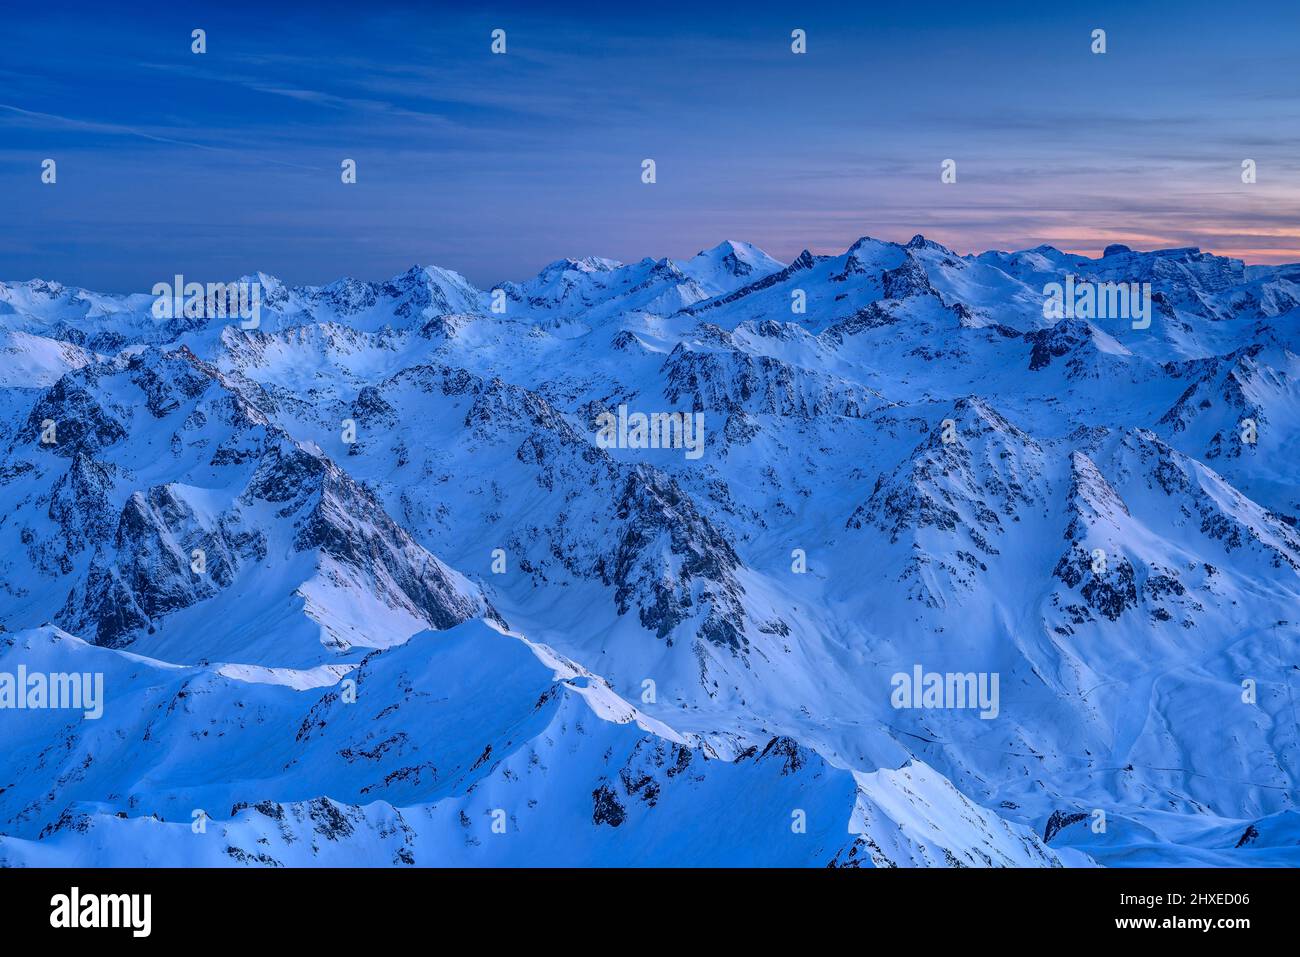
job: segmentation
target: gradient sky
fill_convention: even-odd
[[[784,261],[804,250],[837,254],[862,234],[903,241],[918,231],[963,252],[1051,245],[1092,255],[1116,240],[1140,248],[1192,245],[1258,262],[1300,261],[1300,7],[1294,0],[1241,3],[943,4],[588,3],[459,5],[313,2],[290,10],[272,2],[123,5],[100,3],[23,3],[0,12],[0,279],[46,278],[105,291],[143,291],[177,272],[203,282],[262,270],[294,283],[323,283],[343,275],[383,280],[418,262],[455,268],[480,286],[527,277],[560,256],[685,257],[727,238],[751,241]],[[507,29],[508,55],[490,54],[490,31]],[[41,185],[40,162],[58,160],[58,185]],[[1107,29],[1108,53],[1089,52],[1092,28]],[[358,184],[341,184],[339,163],[357,159]],[[790,53],[790,31],[808,31],[808,54]],[[957,160],[958,183],[940,184],[940,162]],[[189,51],[194,27],[207,29],[208,53]],[[641,184],[641,160],[656,159],[658,183]],[[1258,183],[1240,183],[1244,158],[1258,161]]]

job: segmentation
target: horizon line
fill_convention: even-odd
[[[1046,242],[1018,249],[992,247],[977,251],[961,252],[918,231],[909,240],[901,241],[863,234],[836,253],[817,252],[811,243],[802,250],[818,257],[833,258],[844,255],[857,243],[868,240],[904,247],[918,238],[935,243],[963,259],[974,259],[992,252],[1013,255],[1047,249],[1096,262],[1105,258],[1104,250],[1113,246],[1124,246],[1128,251],[1143,255],[1190,250],[1200,254],[1235,260],[1249,267],[1269,267],[1300,266],[1300,250],[1295,250],[1296,259],[1280,258],[1276,261],[1249,261],[1244,254],[1262,252],[1258,250],[1212,250],[1199,246],[1162,246],[1141,250],[1125,242],[1116,241],[1095,247],[1069,249]],[[551,266],[565,261],[576,262],[598,258],[615,264],[616,269],[647,261],[685,262],[728,243],[741,243],[765,254],[786,268],[799,257],[787,261],[772,255],[759,245],[745,240],[726,238],[689,256],[645,256],[638,260],[620,260],[594,254],[582,256],[562,256],[548,261],[535,272],[522,279],[503,279],[483,287],[478,286],[459,269],[435,263],[414,261],[403,270],[378,278],[365,278],[343,273],[321,282],[288,282],[276,273],[260,268],[223,281],[232,281],[259,274],[278,281],[291,288],[321,288],[344,279],[368,283],[384,283],[417,269],[433,268],[451,272],[463,279],[479,292],[488,291],[502,284],[521,284],[539,276]],[[20,285],[40,282],[53,283],[62,287],[115,296],[153,295],[139,290],[122,291],[68,284],[56,278],[34,276],[27,279],[0,278],[0,285]],[[167,274],[168,281],[179,273],[172,268]]]

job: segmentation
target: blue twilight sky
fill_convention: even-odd
[[[419,262],[456,268],[480,286],[528,276],[560,256],[683,257],[728,238],[751,241],[786,261],[801,251],[840,252],[861,234],[904,240],[919,231],[962,252],[1051,245],[1088,254],[1115,240],[1141,248],[1193,245],[1259,262],[1300,261],[1300,5],[1296,0],[1154,3],[729,3],[390,4],[375,0],[350,3],[98,3],[10,3],[0,20],[0,279],[48,278],[105,291],[143,291],[177,271],[202,282],[263,270],[293,283],[322,283],[344,275],[381,280]],[[41,160],[57,159],[57,185],[40,183]],[[358,184],[339,182],[344,157],[358,161]],[[508,54],[491,55],[490,32],[507,30]],[[807,30],[808,54],[790,52],[792,29]],[[656,159],[658,183],[641,184],[642,159]],[[1089,52],[1094,27],[1107,30],[1107,53]],[[207,54],[191,53],[191,30],[207,30]],[[940,183],[940,163],[957,160],[957,184]],[[1258,183],[1241,183],[1241,162],[1258,163]]]

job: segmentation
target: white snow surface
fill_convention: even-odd
[[[560,259],[532,279],[477,289],[452,270],[418,266],[391,280],[293,288],[263,273],[260,327],[225,318],[154,320],[149,295],[109,296],[41,280],[0,283],[0,692],[5,674],[102,674],[104,711],[0,708],[0,865],[1295,866],[1300,863],[1300,528],[1300,266],[1253,267],[1195,250],[1123,251],[1093,260],[1048,248],[962,256],[920,236],[905,245],[863,237],[840,256],[803,255],[784,265],[748,243],[726,241],[687,260]],[[1044,319],[1044,284],[1078,280],[1152,283],[1151,327],[1111,318]],[[596,417],[623,404],[630,412],[702,414],[704,450],[601,447]],[[895,708],[892,677],[925,671],[998,676],[997,716],[962,707]]]

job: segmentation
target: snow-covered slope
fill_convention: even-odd
[[[533,279],[479,290],[450,270],[418,266],[391,280],[295,288],[260,273],[261,319],[254,329],[224,317],[154,319],[150,296],[106,296],[42,281],[0,283],[0,704],[7,672],[103,674],[103,712],[0,707],[0,864],[654,864],[1010,866],[1298,863],[1300,620],[1299,266],[1254,267],[1194,250],[1109,250],[1097,261],[1042,248],[962,257],[920,236],[903,245],[863,237],[840,256],[802,255],[786,266],[746,243],[725,242],[688,260],[559,259]],[[1045,285],[1078,281],[1151,283],[1151,322],[1045,313]],[[994,701],[899,697],[898,679],[919,673],[997,693]]]

